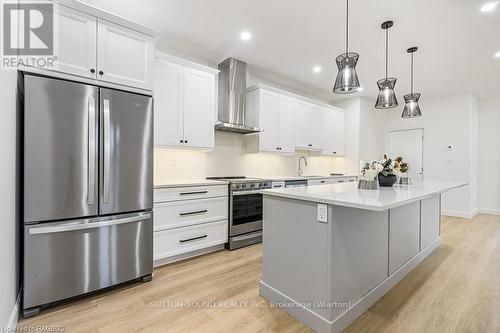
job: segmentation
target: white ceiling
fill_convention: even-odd
[[[339,99],[331,91],[336,74],[335,57],[344,51],[345,17],[345,0],[95,0],[83,0],[93,5],[158,29],[165,32],[160,42],[165,47],[215,63],[219,62],[230,56],[246,61],[257,74],[280,77],[302,85],[317,96],[330,100]],[[390,64],[389,75],[397,78],[396,91],[401,104],[403,95],[409,91],[409,57],[405,50],[412,45],[420,47],[415,59],[415,90],[424,94],[421,99],[457,93],[472,92],[479,98],[500,97],[500,59],[492,57],[500,48],[500,6],[493,12],[486,14],[479,12],[484,0],[350,0],[350,49],[359,53],[358,75],[364,91],[358,94],[375,100],[377,92],[376,81],[384,76],[384,34],[379,25],[386,20],[394,20],[394,26],[390,31]],[[241,41],[239,35],[242,30],[249,30],[254,37],[248,42]],[[318,64],[324,69],[320,74],[314,74],[311,68]]]

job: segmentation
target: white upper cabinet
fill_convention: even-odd
[[[296,100],[284,96],[280,96],[279,101],[278,124],[278,141],[279,151],[283,153],[295,153],[295,114]]]
[[[185,68],[184,73],[184,145],[197,148],[210,148],[214,147],[214,123],[215,101],[215,75],[191,68]]]
[[[346,125],[345,114],[340,111],[334,111],[334,128],[333,132],[334,136],[333,150],[333,154],[339,156],[345,156],[345,137]]]
[[[55,70],[61,72],[89,78],[96,78],[96,36],[97,18],[63,6],[58,6],[56,14],[59,27],[55,32],[59,33],[55,36],[56,40],[54,53],[57,58],[54,63]]]
[[[302,101],[298,101],[296,111],[296,142],[295,144],[298,149],[313,150],[322,150],[322,137],[321,139],[323,116],[323,111],[321,107]]]
[[[296,101],[295,99],[262,89],[255,89],[247,93],[247,111],[256,115],[257,122],[256,126],[262,128],[263,131],[257,134],[249,135],[247,141],[247,148],[248,152],[266,152],[289,153],[294,153],[295,149],[295,107]]]
[[[103,20],[98,20],[98,50],[97,54],[98,72],[97,76],[98,80],[150,90],[152,89],[153,82],[152,78],[153,54],[153,41],[151,37],[139,33],[135,31]]]
[[[156,146],[185,147],[209,149],[214,147],[214,123],[216,104],[216,90],[217,70],[206,68],[206,70],[189,67],[189,65],[177,63],[172,61],[182,62],[181,59],[163,55],[155,60],[154,104],[155,112],[154,127],[155,125],[154,142]]]
[[[156,59],[155,63],[154,102],[154,130],[155,144],[169,146],[182,145],[184,132],[183,107],[183,73],[184,67],[180,65]]]
[[[344,149],[345,141],[345,116],[343,112],[334,109],[325,108],[323,111],[323,121],[321,129],[322,141],[322,150],[320,154],[330,156],[343,156],[345,148]]]
[[[62,78],[81,81],[88,84],[95,84],[96,80],[102,86],[134,91],[138,90],[151,92],[153,86],[154,42],[161,34],[160,32],[78,1],[64,1],[64,6],[56,2],[54,9],[55,36],[54,45],[54,67],[35,67],[19,65],[22,70],[35,72]],[[19,20],[20,25],[23,20]]]
[[[279,97],[277,94],[261,90],[260,90],[255,92],[258,94],[258,103],[259,121],[258,125],[263,131],[258,134],[259,138],[259,151],[266,152],[272,152],[279,151],[278,142],[278,129]]]

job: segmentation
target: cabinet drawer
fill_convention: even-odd
[[[346,177],[344,178],[335,178],[333,183],[343,183],[354,182],[358,179],[355,177]]]
[[[307,182],[307,186],[311,186],[320,185],[329,184],[328,179],[309,179]]]
[[[164,202],[184,200],[195,199],[201,199],[213,197],[219,197],[228,195],[228,185],[215,185],[213,186],[201,186],[183,187],[156,189],[154,191],[154,202]]]
[[[228,228],[227,220],[221,221],[167,230],[158,231],[154,233],[154,260],[157,260],[189,252],[225,243],[227,242]]]
[[[203,223],[223,220],[227,220],[228,216],[228,197],[226,196],[213,198],[193,200],[189,200],[157,203],[154,206],[154,231],[162,230]]]

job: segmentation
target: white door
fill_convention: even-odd
[[[121,26],[102,20],[98,20],[98,80],[150,90],[152,89],[153,65],[154,61],[153,50],[153,41],[151,37]]]
[[[421,180],[423,179],[423,129],[412,129],[408,130],[389,131],[389,135],[388,146],[389,158],[394,159],[400,156],[404,161],[408,163],[410,176],[414,179]]]
[[[183,66],[155,58],[154,85],[154,141],[155,145],[164,146],[182,146],[184,137],[183,128],[184,119],[183,118]]]
[[[296,147],[304,149],[311,149],[313,145],[311,132],[313,131],[312,112],[312,105],[308,103],[304,102],[298,101],[296,105]]]
[[[214,148],[214,123],[215,101],[215,78],[214,74],[204,72],[194,69],[188,68],[184,68],[184,95],[183,99],[184,111],[184,145],[199,148]]]
[[[278,127],[278,119],[279,97],[277,94],[263,90],[259,90],[259,125],[263,131],[259,133],[259,150],[265,152],[275,152],[279,151],[278,142],[278,133],[277,135]]]
[[[295,109],[296,101],[291,98],[283,96],[279,96],[278,119],[277,129],[278,133],[278,142],[279,152],[284,153],[295,153]]]
[[[345,113],[338,111],[334,111],[333,115],[334,119],[333,121],[334,125],[334,137],[333,150],[333,154],[337,156],[344,156],[345,154]]]
[[[59,18],[55,21],[59,24],[57,31],[54,54],[58,59],[54,62],[55,70],[61,72],[89,78],[96,78],[96,39],[97,19],[91,16],[75,10],[59,5],[56,14]]]

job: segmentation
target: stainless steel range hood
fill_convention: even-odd
[[[230,57],[218,65],[220,71],[219,75],[218,94],[218,120],[215,125],[215,129],[223,131],[230,131],[244,134],[260,132],[261,129],[246,125],[246,74],[247,64],[239,60]]]

